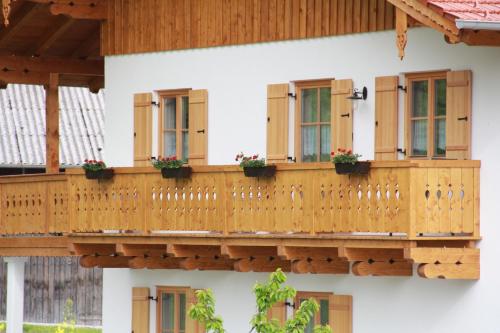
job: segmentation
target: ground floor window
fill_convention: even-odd
[[[308,299],[312,298],[318,303],[320,307],[319,311],[314,314],[311,320],[308,324],[304,333],[313,333],[314,327],[317,325],[329,325],[332,327],[332,318],[330,318],[330,310],[332,299],[333,294],[324,292],[297,292],[295,303],[296,305],[296,309],[298,309],[301,303]]]
[[[157,287],[157,294],[158,299],[157,306],[157,320],[158,326],[157,333],[186,333],[187,297],[189,288],[185,287]]]

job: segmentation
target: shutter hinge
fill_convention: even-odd
[[[296,99],[296,94],[292,93],[288,93],[288,97],[290,97]]]
[[[151,101],[151,105],[156,106],[160,107],[158,106],[160,105],[159,102],[153,101]]]
[[[149,300],[151,301],[158,302],[158,297],[149,296],[148,299]]]
[[[397,152],[401,153],[406,156],[406,149],[402,148],[397,148]]]
[[[286,307],[287,306],[292,307],[294,309],[296,308],[296,304],[294,303],[288,302],[288,301],[284,303]]]
[[[407,87],[400,85],[399,85],[396,87],[400,90],[405,91],[403,92],[407,93]]]
[[[289,156],[288,155],[287,160],[295,163],[296,161],[296,157]]]

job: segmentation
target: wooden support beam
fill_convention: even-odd
[[[31,72],[26,73],[24,72],[0,71],[0,85],[4,90],[8,84],[22,84],[43,85],[48,85],[49,81],[49,73]]]
[[[190,258],[211,258],[220,257],[221,253],[220,246],[209,246],[187,245],[167,244],[167,251],[168,255],[175,257]]]
[[[362,261],[360,262],[355,262],[352,267],[352,271],[354,275],[359,276],[413,276],[413,267],[412,263],[408,262],[372,262]]]
[[[453,264],[461,263],[462,264],[472,264],[480,262],[480,250],[475,248],[409,248],[404,250],[404,257],[409,260],[416,263],[430,263]]]
[[[405,48],[407,44],[408,17],[408,16],[402,9],[396,8],[395,18],[396,34],[396,44],[398,48],[398,54],[401,60],[403,60],[405,53]]]
[[[476,280],[480,278],[480,263],[472,263],[470,264],[423,264],[419,265],[418,270],[418,274],[420,277],[427,278],[456,279]]]
[[[94,30],[89,33],[84,42],[80,43],[80,45],[75,49],[73,51],[71,55],[72,58],[86,59],[93,53],[99,54],[101,40],[100,33],[100,26]]]
[[[104,60],[83,60],[59,58],[52,57],[46,58],[15,56],[0,56],[0,65],[1,73],[19,73],[19,75],[27,75],[33,73],[41,73],[46,74],[51,73],[94,76],[104,76]]]
[[[58,93],[59,85],[59,75],[52,72],[49,76],[49,84],[46,88],[46,113],[45,111],[46,119],[46,173],[59,173],[59,168],[60,164],[59,159],[59,91]]]
[[[222,255],[232,259],[252,258],[261,257],[273,257],[271,256],[277,257],[277,248],[274,246],[234,246],[222,245],[220,250]]]
[[[339,256],[351,261],[406,261],[404,255],[403,249],[385,249],[363,248],[347,248],[343,247],[339,249]]]
[[[33,47],[25,53],[30,56],[34,55],[35,56],[40,56],[44,54],[46,50],[48,50],[74,23],[74,19],[66,17],[59,17],[58,22],[51,26],[45,34]]]
[[[161,258],[162,256],[166,256],[167,251],[166,245],[158,244],[116,244],[116,253],[120,255],[126,256],[130,256],[146,258],[154,257]]]
[[[4,46],[23,26],[27,22],[34,16],[36,15],[41,8],[42,7],[32,3],[26,3],[22,5],[22,6],[9,20],[9,25],[0,30],[0,48]]]
[[[463,30],[461,36],[461,41],[469,45],[478,46],[500,46],[500,31],[480,30]]]
[[[349,262],[345,261],[338,260],[318,259],[300,259],[302,260],[297,260],[292,263],[292,272],[300,274],[310,273],[317,274],[349,274],[349,269],[350,267]]]
[[[80,258],[79,263],[81,267],[88,268],[98,267],[101,268],[129,268],[129,260],[133,258],[129,257],[117,256],[97,256],[85,255]]]
[[[165,258],[151,257],[146,258],[142,257],[135,257],[129,261],[129,267],[133,269],[182,269],[180,264],[183,259],[179,258],[175,258],[169,257]]]
[[[65,15],[76,19],[99,20],[105,20],[107,17],[107,6],[105,0],[26,0],[32,2],[50,5],[50,12],[54,15]]]
[[[444,17],[427,6],[426,3],[419,0],[386,0],[390,3],[393,4],[396,8],[401,10],[418,21],[429,27],[430,27],[439,31],[446,35],[452,43],[456,43],[460,41],[460,31],[456,26],[454,21]]]
[[[90,255],[91,256],[108,256],[116,254],[116,248],[114,244],[98,244],[100,243],[93,244],[89,244],[69,243],[69,250],[73,255],[82,256]]]
[[[283,246],[278,246],[278,255],[282,258],[289,260],[295,260],[313,258],[331,259],[335,260],[339,259],[338,248],[326,247],[305,247]]]
[[[232,260],[220,257],[216,259],[215,258],[201,257],[194,257],[192,258],[187,258],[181,261],[180,267],[185,270],[233,270],[234,266],[234,260]]]
[[[269,256],[259,256],[261,257],[256,257],[241,259],[235,262],[234,266],[234,270],[238,272],[273,272],[280,268],[285,272],[289,272],[291,269],[291,262],[287,260],[282,260],[277,257]]]

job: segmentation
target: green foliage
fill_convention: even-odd
[[[189,311],[189,316],[193,319],[205,325],[206,331],[209,333],[224,333],[226,332],[223,327],[223,321],[221,317],[215,315],[215,301],[214,296],[212,290],[208,289],[206,290],[196,290],[196,296],[198,301],[197,304],[193,305]]]
[[[151,160],[153,167],[160,170],[164,168],[173,169],[181,168],[185,163],[186,162],[182,160],[178,160],[176,156],[164,157],[158,156],[158,158],[156,158],[152,157]]]
[[[101,170],[106,169],[106,165],[103,161],[91,160],[85,159],[84,163],[81,167],[85,170],[93,171],[97,171]]]
[[[57,326],[56,333],[76,333],[75,327],[76,323],[76,316],[73,310],[73,302],[72,300],[68,298],[65,305],[63,315],[64,318],[62,323],[61,324]]]
[[[24,324],[23,329],[23,333],[57,333],[58,326],[55,326],[37,325],[31,324]],[[74,332],[77,333],[102,333],[102,329],[98,328],[82,327],[76,327]]]
[[[256,283],[253,290],[256,297],[257,309],[257,313],[251,318],[251,324],[256,333],[303,333],[314,314],[319,310],[319,305],[314,299],[310,299],[303,302],[295,313],[294,317],[286,321],[283,327],[277,319],[268,319],[268,311],[272,308],[275,303],[284,302],[288,299],[295,298],[296,292],[294,288],[282,285],[286,282],[286,275],[279,269],[271,274],[267,283]],[[213,294],[211,290],[200,290],[195,293],[198,300],[197,304],[193,305],[189,312],[191,318],[200,322],[205,325],[207,332],[212,333],[225,333],[222,320],[219,316],[215,316],[215,302]],[[317,325],[314,329],[314,333],[331,333],[330,327]]]
[[[242,153],[241,153],[237,155],[236,156],[235,160],[240,163],[240,167],[245,168],[250,168],[248,167],[256,168],[265,167],[266,163],[264,158],[259,159],[259,155],[247,156],[246,156]]]
[[[346,163],[355,164],[361,156],[361,155],[357,154],[353,154],[351,149],[348,150],[343,148],[339,148],[337,153],[331,151],[331,155],[333,163]]]
[[[6,324],[4,323],[0,323],[0,333],[4,333],[6,330]]]

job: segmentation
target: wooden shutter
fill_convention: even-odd
[[[150,299],[149,301],[150,292],[149,288],[143,287],[133,287],[132,290],[132,333],[149,333],[149,313]]]
[[[286,320],[286,307],[285,302],[277,302],[269,309],[268,314],[268,319],[274,319],[278,320],[280,324],[284,324]]]
[[[386,76],[384,77],[376,77],[375,82],[375,160],[397,160],[398,130],[398,86],[399,76]]]
[[[446,158],[453,159],[471,159],[471,154],[470,150],[471,142],[471,103],[472,73],[468,70],[463,71],[451,71],[447,73],[446,109]]]
[[[192,305],[196,304],[197,302],[196,294],[196,289],[189,289],[187,293],[187,298],[186,307],[187,305],[186,314],[186,332],[199,333],[204,333],[205,331],[204,325],[201,324],[197,321],[192,319],[189,315],[189,311]]]
[[[352,296],[348,295],[334,295],[334,294],[329,297],[329,314],[332,332],[337,333],[352,333]]]
[[[288,98],[289,88],[289,84],[272,84],[267,86],[267,154],[266,158],[268,163],[283,163],[287,162],[288,152],[289,106],[289,102]]]
[[[343,148],[352,149],[353,123],[352,100],[346,98],[351,95],[353,91],[353,81],[350,79],[345,79],[343,80],[333,80],[331,86],[331,131],[332,135],[331,140],[331,150],[335,151],[339,148]]]
[[[146,166],[150,164],[150,161],[152,149],[152,93],[140,93],[138,94],[134,94],[134,166]]]
[[[189,90],[189,128],[188,130],[189,134],[188,147],[189,151],[188,158],[189,165],[207,165],[208,137],[208,94],[207,90]]]

